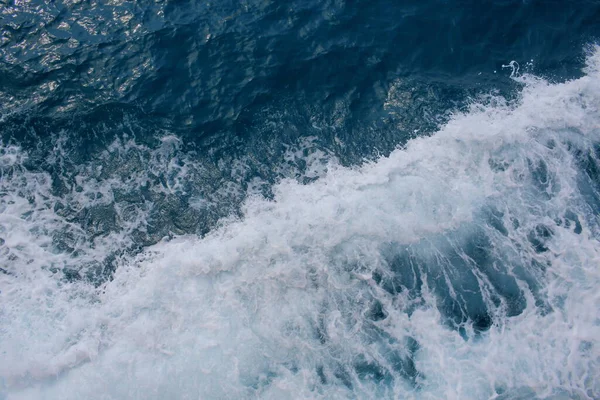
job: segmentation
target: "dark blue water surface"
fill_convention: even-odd
[[[345,164],[354,164],[374,154],[385,154],[415,135],[433,132],[446,118],[446,112],[464,107],[467,98],[497,90],[510,96],[516,86],[502,66],[513,59],[534,73],[559,81],[581,75],[585,47],[600,35],[600,4],[596,1],[506,1],[256,1],[238,2],[154,1],[150,2],[54,1],[3,2],[0,6],[0,67],[1,133],[3,143],[16,143],[32,150],[31,167],[63,174],[45,162],[59,132],[65,137],[70,162],[81,163],[92,159],[111,141],[126,134],[155,147],[155,138],[167,131],[175,133],[195,157],[211,168],[208,187],[217,179],[230,179],[229,162],[247,157],[248,170],[242,184],[257,176],[271,183],[277,176],[272,166],[280,163],[286,147],[305,137],[315,138],[315,146],[332,152]],[[233,210],[220,204],[206,222],[185,224],[175,231],[206,231],[214,219]],[[402,100],[385,108],[386,97],[393,83]],[[56,183],[56,191],[72,189],[67,186]],[[232,196],[229,200],[237,205],[240,196]],[[91,214],[79,222],[90,223]]]
[[[458,114],[474,112],[471,107],[517,104],[526,83],[518,77],[535,75],[549,86],[583,78],[589,50],[600,38],[600,0],[481,0],[376,0],[208,1],[0,0],[0,217],[0,251],[0,274],[8,280],[18,278],[22,267],[42,258],[39,252],[27,253],[25,242],[37,239],[49,258],[38,268],[54,275],[59,286],[83,284],[102,289],[128,257],[138,255],[157,243],[186,235],[202,238],[234,221],[261,214],[243,207],[250,194],[271,200],[284,190],[275,185],[288,177],[302,185],[317,184],[329,168],[358,168],[407,145],[413,139],[432,135]],[[426,399],[434,381],[419,369],[420,342],[416,335],[397,337],[379,325],[391,319],[390,303],[409,316],[429,303],[427,293],[433,293],[443,326],[467,341],[475,341],[506,318],[519,317],[534,303],[535,316],[546,316],[559,309],[569,296],[545,288],[554,255],[560,253],[551,243],[565,239],[560,229],[597,240],[600,197],[599,148],[594,139],[576,140],[583,131],[597,132],[582,115],[581,122],[547,123],[556,132],[568,131],[565,141],[542,137],[546,124],[524,129],[544,146],[521,160],[508,144],[490,155],[473,143],[465,146],[464,158],[484,153],[492,175],[519,168],[502,196],[485,194],[473,214],[472,221],[431,232],[429,222],[411,231],[424,236],[404,243],[396,237],[379,236],[365,245],[360,233],[348,234],[341,244],[318,238],[288,245],[299,260],[315,246],[331,246],[319,256],[330,260],[331,268],[363,274],[369,269],[370,292],[355,302],[333,296],[322,302],[311,323],[317,340],[330,356],[313,368],[316,382],[299,398],[329,398],[325,388],[337,386],[360,399],[365,381],[397,389],[401,383]],[[542,377],[513,396],[511,383],[489,383],[495,399],[564,396],[585,399],[597,396],[598,360],[591,355],[582,391],[566,384],[538,391]],[[352,353],[350,361],[344,358],[344,346],[335,347],[327,332],[329,310],[337,307],[345,326],[353,321],[352,306],[368,322],[352,331],[373,353]],[[304,359],[280,362],[273,358],[263,372],[241,379],[248,392],[226,392],[213,396],[267,397],[265,389],[279,377],[303,371]],[[391,195],[390,202],[423,206],[434,221],[447,209],[461,209],[462,204],[430,205],[428,196],[449,181],[436,165],[427,181],[427,165],[418,168],[422,183],[399,186],[400,193],[432,188],[412,203]],[[23,373],[0,371],[0,395],[35,386],[41,369],[23,368]],[[579,189],[571,209],[551,210],[567,181]],[[34,224],[23,230],[31,238],[13,246],[9,238],[18,234],[9,217]],[[580,331],[582,349],[597,355],[598,344]],[[560,170],[576,169],[573,180],[561,180]],[[361,205],[365,210],[385,197],[385,192]],[[58,381],[64,368],[58,367],[47,374]],[[234,246],[242,259],[260,246],[242,250]],[[340,199],[352,205],[353,196],[341,190]],[[53,217],[34,225],[42,210]],[[406,296],[406,304],[381,300]],[[336,215],[343,220],[347,207],[340,205]],[[591,122],[598,111],[586,103]],[[371,249],[378,253],[377,263],[368,261]],[[394,228],[409,230],[412,218]],[[332,218],[334,232],[346,231]],[[159,395],[184,398],[165,389]],[[392,389],[373,396],[394,397]],[[395,188],[394,173],[384,182]],[[1,282],[0,293],[8,293],[8,283]],[[389,222],[374,215],[374,225]],[[456,399],[460,391],[445,394]]]

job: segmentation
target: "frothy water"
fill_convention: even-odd
[[[67,202],[76,205],[95,201],[112,208],[117,229],[106,228],[101,235],[82,230],[60,211],[51,189],[54,177],[26,169],[26,152],[16,146],[4,145],[0,154],[1,316],[0,341],[2,394],[6,399],[239,398],[444,398],[453,399],[598,398],[600,394],[600,293],[600,257],[598,211],[600,196],[600,47],[590,49],[584,77],[562,83],[552,83],[528,74],[515,78],[524,85],[519,100],[513,103],[494,96],[473,103],[468,112],[454,115],[435,135],[414,139],[388,156],[356,168],[342,167],[329,157],[313,155],[308,184],[285,178],[272,188],[273,199],[251,192],[243,204],[241,217],[229,217],[204,236],[176,234],[138,252],[129,252],[132,233],[145,224],[145,209],[140,205],[128,220],[113,188],[94,185],[93,173],[78,172],[82,189]],[[112,278],[94,286],[93,280],[67,278],[64,268],[82,276],[109,253],[114,255]],[[194,162],[173,162],[163,175],[172,179],[164,186],[179,191]],[[70,252],[60,246],[69,237]],[[167,138],[165,147],[177,142],[177,138]],[[133,178],[126,185],[142,185]]]

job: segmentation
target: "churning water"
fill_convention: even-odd
[[[507,82],[500,90],[426,86],[398,75],[366,98],[380,114],[367,113],[352,95],[299,110],[296,105],[315,97],[306,71],[287,92],[300,94],[276,104],[249,107],[239,97],[260,98],[260,81],[232,95],[207,66],[197,78],[212,102],[184,100],[171,120],[150,104],[165,100],[136,88],[136,71],[118,85],[94,76],[88,90],[64,88],[73,73],[35,83],[36,76],[54,72],[35,56],[20,71],[37,92],[28,97],[4,80],[0,167],[0,397],[8,399],[291,399],[300,398],[531,399],[592,399],[600,396],[600,47],[585,46],[585,66],[560,80],[517,70],[517,64],[498,72]],[[117,39],[141,52],[149,44],[133,30],[114,30]],[[266,78],[255,70],[239,77],[231,64],[225,78],[256,82]],[[58,57],[75,57],[82,52],[71,33]],[[115,68],[105,53],[85,61],[86,68]],[[210,52],[211,28],[208,24],[199,48]],[[192,96],[187,89],[162,87],[166,95]],[[247,29],[254,26],[241,13],[230,15]],[[172,19],[184,29],[201,29],[189,22]],[[331,93],[344,85],[338,82],[319,89]],[[29,12],[43,20],[47,11],[39,7]],[[253,129],[244,130],[228,120],[244,121]],[[25,11],[6,5],[5,16]],[[14,48],[3,45],[5,64]],[[322,52],[343,51],[339,42]],[[266,53],[261,61],[281,64]],[[182,42],[183,59],[193,57]],[[445,108],[438,105],[453,97],[457,100]],[[152,64],[137,73],[151,75]],[[68,20],[69,12],[50,18]],[[322,21],[325,14],[304,19]]]

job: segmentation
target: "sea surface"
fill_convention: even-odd
[[[0,0],[0,399],[600,399],[600,0],[279,0],[138,0]]]

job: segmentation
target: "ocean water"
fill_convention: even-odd
[[[431,0],[419,1],[162,1],[0,0],[0,399],[600,399],[600,3],[596,1]]]

